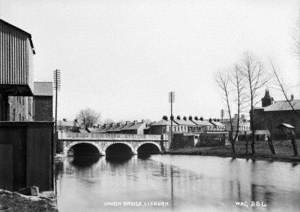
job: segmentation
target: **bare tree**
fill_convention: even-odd
[[[278,85],[279,86],[282,93],[285,99],[288,103],[291,109],[295,114],[296,115],[299,117],[300,117],[300,115],[296,110],[295,111],[294,104],[288,96],[285,88],[281,79],[280,78],[278,73],[272,61],[271,62],[272,70]]]
[[[235,143],[238,137],[240,129],[240,117],[242,112],[245,108],[246,95],[245,90],[246,92],[245,82],[244,84],[245,78],[243,77],[242,70],[237,63],[234,67],[233,73],[232,76],[232,83],[236,97],[235,102],[236,100],[237,108],[237,116],[236,125],[235,134],[233,138],[233,142]]]
[[[218,72],[216,76],[216,81],[224,96],[224,100],[226,105],[229,118],[230,125],[229,138],[230,143],[231,143],[233,155],[234,154],[236,153],[235,148],[235,142],[233,139],[233,129],[234,131],[233,124],[231,108],[229,93],[230,93],[230,76],[228,73],[222,72]]]
[[[243,59],[239,65],[246,80],[247,87],[248,87],[247,91],[250,105],[250,118],[251,140],[251,146],[252,154],[255,154],[255,135],[254,114],[254,108],[257,103],[257,98],[259,94],[259,90],[265,86],[271,78],[266,74],[262,62],[256,59],[249,53],[245,53],[244,59]]]
[[[289,99],[285,88],[281,79],[280,78],[278,73],[272,61],[271,62],[272,70],[278,84],[283,95],[285,99],[288,103],[291,109],[296,116],[300,117],[300,115],[296,109],[295,111],[294,104],[291,99]],[[297,148],[297,144],[295,138],[296,136],[294,130],[291,129],[288,137],[290,137],[294,153],[295,156],[299,155],[298,154]]]
[[[77,116],[77,118],[81,125],[83,125],[86,130],[89,131],[88,128],[91,127],[97,123],[100,117],[100,114],[93,110],[89,108],[87,108],[82,110],[81,110]]]

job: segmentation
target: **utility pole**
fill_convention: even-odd
[[[56,135],[57,133],[57,128],[58,130],[57,123],[57,116],[58,100],[58,90],[60,90],[61,84],[61,71],[57,69],[55,70],[54,71],[54,81],[55,97],[55,130],[54,128]]]
[[[171,113],[170,118],[170,123],[171,121],[170,128],[171,128],[170,131],[170,142],[169,147],[170,149],[172,144],[173,130],[173,117],[174,119],[173,114],[173,104],[175,100],[175,93],[176,92],[173,91],[169,92],[169,100],[171,109],[170,112]]]
[[[57,118],[58,98],[58,90],[60,89],[61,85],[61,74],[60,70],[57,69],[53,71],[54,83],[53,87],[55,90],[55,115],[54,132],[54,138],[52,146],[52,153],[53,160],[54,162],[54,157],[57,151],[58,139],[58,135]],[[53,174],[52,178],[54,182],[54,190],[56,197],[57,195],[57,181],[55,173],[55,165],[53,161]]]

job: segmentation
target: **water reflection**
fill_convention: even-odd
[[[83,168],[85,167],[89,167],[98,162],[100,158],[100,156],[98,155],[94,155],[92,156],[82,156],[70,157],[71,159],[70,163],[74,166],[79,168],[79,167]]]
[[[69,159],[64,160],[58,167],[58,204],[61,211],[143,211],[147,208],[147,211],[263,211],[297,211],[300,206],[300,178],[300,167],[285,163],[258,161],[211,157],[154,155],[147,159],[141,159],[135,156],[125,160],[112,160],[101,157],[83,168],[82,162],[78,164]],[[139,202],[163,201],[169,204],[163,207],[138,207],[116,206],[106,206],[106,202],[118,202],[122,203],[126,201]],[[261,201],[268,207],[254,207],[236,206],[237,202],[246,202],[250,205],[251,201]]]
[[[116,167],[114,166],[119,166],[123,165],[128,162],[131,158],[133,156],[128,156],[130,157],[108,157],[104,158],[106,159],[106,163],[107,161],[110,165]]]

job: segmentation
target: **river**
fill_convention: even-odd
[[[135,156],[125,161],[107,161],[105,157],[101,157],[92,161],[87,160],[83,161],[66,158],[61,162],[56,164],[57,170],[57,181],[58,207],[60,212],[129,211],[226,211],[273,211],[284,212],[300,210],[300,164],[295,164],[283,162],[273,162],[201,156],[153,155],[147,159],[141,159]]]

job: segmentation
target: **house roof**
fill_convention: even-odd
[[[145,122],[135,122],[137,123],[133,123],[133,124],[122,129],[123,130],[136,130],[143,126],[144,125],[145,126],[146,125]]]
[[[212,125],[209,121],[205,120],[193,120],[193,122],[200,126],[212,126]]]
[[[264,107],[264,111],[287,111],[292,110],[292,109],[288,101],[283,100],[281,101],[277,101],[270,105],[266,107]],[[300,100],[298,99],[296,100],[290,101],[293,106],[295,110],[300,110]]]
[[[111,132],[118,131],[115,129],[119,128],[120,124],[121,123],[114,123],[110,125],[108,126],[110,127],[106,128],[107,133],[108,131]]]
[[[37,96],[53,96],[53,89],[52,82],[34,82],[34,95]]]
[[[187,120],[181,119],[175,119],[174,122],[175,122],[179,125],[193,126],[197,125],[188,119]]]
[[[220,122],[214,121],[212,121],[212,124],[216,125],[214,126],[224,127],[225,125]]]
[[[166,120],[162,119],[162,120],[152,123],[151,126],[170,126],[171,124],[170,120]],[[174,120],[173,123],[175,125],[177,125],[177,122],[176,124]]]
[[[2,19],[0,19],[0,23],[1,23],[8,26],[9,27],[22,33],[27,37],[29,38],[30,45],[32,49],[33,54],[35,54],[35,49],[32,41],[32,37],[31,34],[19,28],[14,25],[11,24],[7,22]]]

